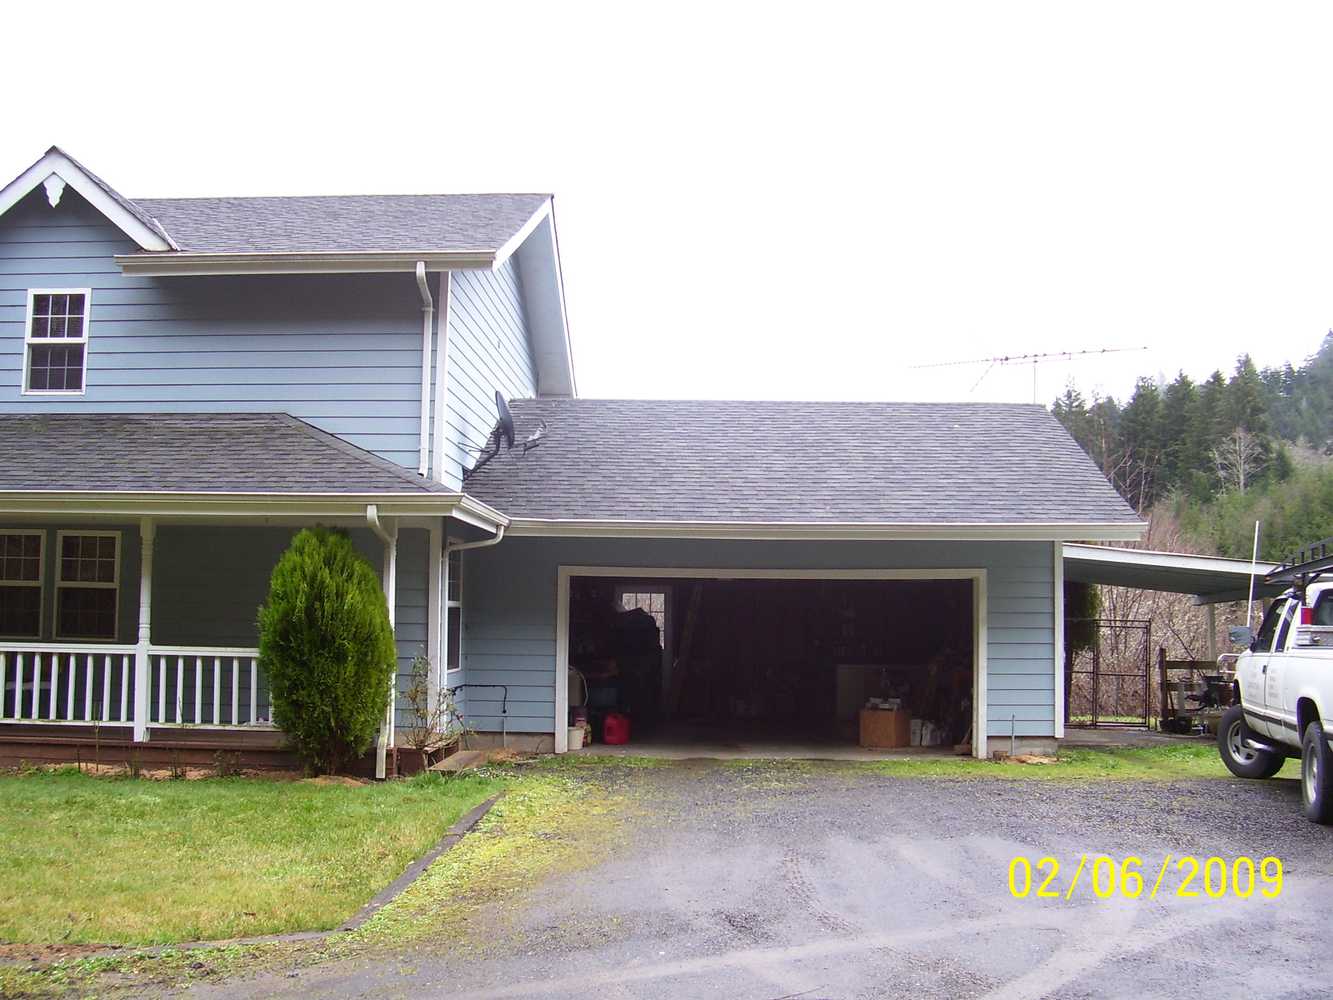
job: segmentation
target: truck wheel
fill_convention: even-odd
[[[1221,719],[1218,731],[1218,742],[1220,755],[1224,764],[1235,775],[1243,778],[1260,779],[1272,777],[1285,764],[1285,758],[1278,754],[1245,746],[1245,740],[1251,737],[1251,732],[1246,724],[1241,706],[1237,705],[1228,709]]]
[[[1308,819],[1321,824],[1333,824],[1333,753],[1328,746],[1328,740],[1320,720],[1316,719],[1306,726],[1302,744],[1301,793],[1303,811]]]

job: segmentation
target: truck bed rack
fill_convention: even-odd
[[[1333,538],[1327,538],[1313,543],[1294,553],[1276,568],[1265,576],[1265,582],[1270,584],[1290,583],[1303,589],[1321,574],[1333,569]]]

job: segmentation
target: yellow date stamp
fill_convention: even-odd
[[[1008,867],[1008,888],[1016,899],[1072,899],[1079,893],[1097,898],[1155,899],[1161,894],[1184,898],[1220,899],[1225,897],[1277,899],[1283,888],[1283,865],[1281,859],[1270,855],[1259,860],[1243,855],[1229,861],[1219,856],[1203,857],[1167,854],[1159,865],[1146,865],[1141,857],[1130,855],[1118,860],[1106,855],[1091,856],[1084,854],[1066,868],[1056,856],[1045,856],[1034,859],[1019,855],[1013,858]]]

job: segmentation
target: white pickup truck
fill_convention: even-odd
[[[1233,638],[1249,645],[1236,661],[1236,703],[1223,715],[1217,732],[1221,758],[1233,775],[1248,778],[1267,778],[1275,774],[1289,757],[1299,756],[1302,763],[1300,784],[1303,810],[1308,819],[1321,823],[1333,823],[1333,554],[1333,538],[1317,544],[1266,577],[1269,582],[1291,582],[1293,588],[1273,601],[1256,635],[1243,628],[1233,630]]]

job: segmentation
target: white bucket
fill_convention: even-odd
[[[568,750],[572,751],[582,749],[584,741],[584,727],[568,727]]]

